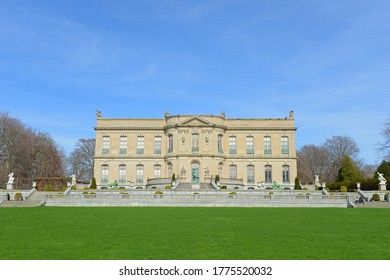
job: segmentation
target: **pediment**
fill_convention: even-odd
[[[178,126],[195,127],[216,126],[213,123],[203,118],[196,116],[187,119],[177,124]]]

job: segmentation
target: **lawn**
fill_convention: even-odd
[[[151,208],[72,208],[41,207],[37,208],[0,208],[0,259],[7,260],[26,259],[40,260],[45,259],[64,260],[71,259],[76,260],[85,259],[89,260],[142,259],[192,260],[227,259],[260,259],[293,260],[298,259],[313,260],[366,259],[373,260],[377,259],[390,260],[390,254],[390,209],[280,208]]]

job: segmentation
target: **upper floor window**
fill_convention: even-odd
[[[137,139],[137,154],[144,154],[144,136],[138,136]]]
[[[192,153],[199,153],[199,134],[192,134]]]
[[[247,150],[247,154],[254,154],[254,140],[253,136],[247,136],[246,141]]]
[[[229,154],[236,154],[236,137],[234,136],[230,136],[229,139]]]
[[[162,143],[162,139],[161,136],[157,136],[155,137],[154,146],[154,154],[161,154]]]
[[[109,154],[110,144],[110,137],[108,136],[103,136],[102,154]]]
[[[168,153],[172,153],[173,151],[173,135],[169,134],[171,135],[168,135]]]
[[[264,154],[269,155],[271,155],[272,151],[271,150],[271,137],[269,136],[265,136],[264,139]]]
[[[218,153],[223,154],[223,135],[218,135],[218,139],[217,142],[218,140],[217,144],[218,148]]]
[[[119,153],[122,154],[127,154],[127,137],[125,136],[121,136],[120,139],[120,148]]]
[[[289,154],[289,138],[286,136],[282,136],[281,138],[282,154],[287,155]]]

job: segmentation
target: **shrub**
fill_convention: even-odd
[[[71,190],[76,190],[77,189],[76,186],[71,186]]]
[[[229,195],[236,195],[237,193],[233,191],[234,192],[230,192]]]
[[[194,192],[194,195],[199,195],[199,192]]]
[[[308,190],[308,188],[304,187],[306,188],[301,189],[304,190]]]
[[[93,177],[92,180],[90,187],[92,189],[97,189],[96,179]]]
[[[380,201],[380,195],[376,193],[372,196],[372,201]]]
[[[171,188],[171,185],[166,185],[165,188],[167,190],[171,190],[172,186]]]
[[[45,185],[44,191],[52,191],[55,189],[50,185]]]
[[[298,177],[295,178],[294,190],[301,190],[300,181]]]
[[[219,182],[220,181],[220,177],[221,176],[217,175],[215,177],[215,182]]]
[[[347,192],[348,191],[346,186],[341,186],[340,188],[340,192]]]
[[[389,199],[390,193],[385,193],[384,198],[385,201],[388,201]]]
[[[10,194],[8,192],[6,195],[6,200],[9,201],[10,199]]]
[[[225,190],[227,190],[227,186],[225,185],[224,185],[220,187],[220,189]]]
[[[22,193],[18,192],[17,194],[16,192],[14,199],[17,201],[23,201],[23,198]]]
[[[84,195],[89,193],[87,192],[89,191],[85,191],[81,194],[85,194]]]
[[[163,192],[159,191],[157,191],[153,194],[158,195],[163,195]]]

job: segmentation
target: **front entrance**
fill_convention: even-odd
[[[200,179],[199,178],[199,164],[197,163],[193,163],[191,167],[192,173],[191,171],[192,177],[192,183],[199,183]]]

